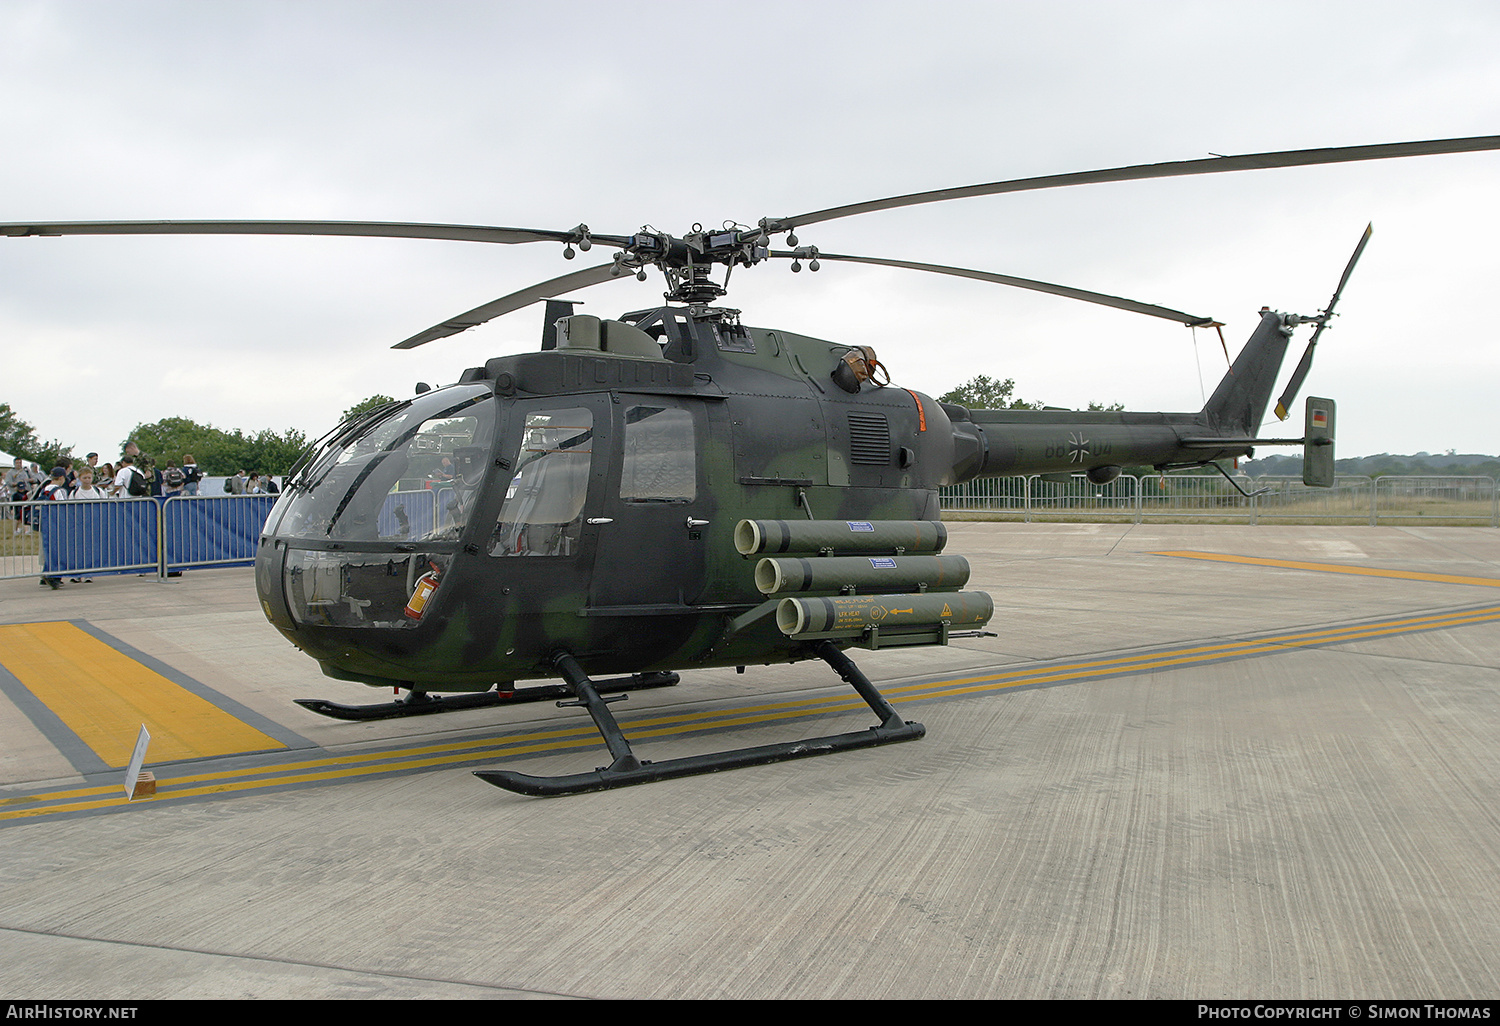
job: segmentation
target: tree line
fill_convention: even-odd
[[[1039,401],[1026,401],[1014,395],[1015,384],[1014,379],[1008,378],[1002,381],[980,374],[937,398],[939,402],[974,409],[1013,409],[1024,410],[1052,408]],[[1091,401],[1086,409],[1090,411],[1119,411],[1125,409],[1122,403],[1107,405]]]
[[[0,403],[0,450],[37,464],[44,469],[51,469],[62,457],[70,454],[71,446],[67,446],[55,439],[43,441],[36,436],[33,426],[20,418],[8,403]]]
[[[131,441],[156,465],[164,467],[169,459],[180,464],[185,454],[192,453],[205,476],[233,475],[240,470],[280,476],[288,472],[309,444],[304,433],[293,428],[279,433],[268,428],[252,434],[237,429],[229,431],[178,417],[171,417],[149,424],[137,424],[119,444],[120,452]],[[0,403],[0,450],[36,463],[45,471],[69,457],[78,459],[73,446],[54,439],[43,441],[38,438],[32,425],[21,419],[8,403]],[[102,462],[114,462],[119,453],[101,452]]]
[[[1500,479],[1500,457],[1478,454],[1460,454],[1450,450],[1440,455],[1423,452],[1412,455],[1379,454],[1372,456],[1339,459],[1334,462],[1338,474],[1355,474],[1377,477],[1385,475],[1489,476]],[[939,397],[940,402],[976,409],[1046,409],[1044,403],[1023,401],[1014,396],[1015,380],[1008,378],[1002,381],[985,375],[979,375]],[[1238,470],[1250,475],[1301,476],[1303,459],[1300,455],[1283,455],[1277,454],[1254,460],[1239,460]],[[1104,405],[1091,401],[1087,410],[1123,411],[1123,404]],[[1147,476],[1156,473],[1151,467],[1126,467],[1125,473]],[[1211,466],[1188,472],[1212,475],[1218,473]]]
[[[309,444],[304,433],[292,428],[281,433],[267,428],[251,435],[239,429],[228,431],[180,417],[169,417],[150,424],[137,424],[119,446],[132,442],[156,464],[164,466],[166,460],[180,461],[185,454],[192,453],[206,476],[232,475],[240,469],[274,475],[286,474]],[[63,457],[76,456],[72,447],[55,439],[41,441],[31,425],[20,419],[8,404],[0,402],[0,449],[38,464],[45,469],[58,464]],[[1044,403],[1023,400],[1014,395],[1015,381],[980,375],[940,396],[938,401],[978,409],[1044,409]],[[345,420],[392,401],[390,396],[374,395],[344,411]],[[1123,405],[1089,402],[1089,410],[1120,410]],[[116,454],[102,453],[103,460],[111,463]]]
[[[1383,476],[1481,476],[1500,479],[1500,457],[1483,454],[1459,454],[1452,452],[1439,455],[1422,452],[1410,455],[1380,454],[1370,456],[1335,459],[1335,469],[1338,474],[1360,475],[1375,478]],[[1301,476],[1303,457],[1277,454],[1240,464],[1250,475]]]
[[[187,419],[174,417],[147,424],[137,424],[128,438],[160,468],[169,460],[180,464],[185,453],[192,453],[206,476],[232,475],[243,469],[250,473],[285,475],[306,449],[309,441],[303,432],[293,429],[277,432],[267,428],[251,435],[239,429],[227,431]]]

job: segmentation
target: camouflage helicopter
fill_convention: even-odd
[[[1095,485],[1110,482],[1128,465],[1191,469],[1250,454],[1253,445],[1303,444],[1308,485],[1333,483],[1334,403],[1309,397],[1303,438],[1256,438],[1294,328],[1310,323],[1315,329],[1275,408],[1285,420],[1370,231],[1361,238],[1327,307],[1312,316],[1262,310],[1259,324],[1202,410],[1182,413],[968,410],[892,384],[872,349],[742,324],[737,310],[719,305],[733,268],[787,260],[794,271],[830,260],[908,268],[1001,283],[1208,328],[1214,319],[1054,284],[963,268],[826,252],[799,243],[795,231],[836,218],[938,201],[1083,184],[1496,149],[1500,136],[1217,157],[1016,180],[905,195],[706,231],[598,235],[583,224],[566,231],[414,223],[267,221],[57,222],[0,225],[2,235],[230,233],[336,235],[562,244],[567,259],[598,246],[614,250],[611,260],[519,290],[397,343],[408,349],[546,300],[540,350],[490,359],[449,384],[350,418],[312,445],[293,470],[260,538],[254,580],[267,619],[331,677],[406,692],[398,701],[356,706],[300,699],[311,710],[346,719],[417,715],[554,697],[587,710],[613,758],[595,771],[546,778],[498,768],[477,772],[486,782],[531,796],[582,792],[918,739],[924,726],[904,721],[844,651],[937,644],[982,631],[995,610],[989,595],[966,590],[968,562],[946,552],[937,488],[986,476],[1083,473]],[[880,723],[863,731],[654,762],[638,758],[608,706],[630,690],[675,685],[681,669],[782,663],[821,658],[868,703]],[[578,313],[562,295],[651,267],[666,276],[665,305],[608,319]]]

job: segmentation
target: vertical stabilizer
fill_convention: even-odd
[[[1292,331],[1283,314],[1263,308],[1260,323],[1209,400],[1203,411],[1212,429],[1222,434],[1254,436],[1263,420]]]

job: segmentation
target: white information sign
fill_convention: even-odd
[[[128,801],[132,799],[143,764],[150,737],[146,727],[142,724],[134,750],[128,766],[124,786],[125,795]]]

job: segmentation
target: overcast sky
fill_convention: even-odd
[[[1026,176],[1225,154],[1500,133],[1500,4],[1481,2],[1238,3],[588,2],[0,0],[0,221],[231,218],[448,222],[628,233],[646,224],[673,233],[907,192]],[[1339,453],[1500,452],[1500,350],[1495,341],[1500,152],[1067,188],[867,214],[804,229],[801,240],[826,250],[962,265],[1079,286],[1220,318],[1234,352],[1253,328],[1261,305],[1312,315],[1325,305],[1367,221],[1376,228],[1304,391],[1339,400]],[[487,357],[537,348],[540,306],[410,352],[388,347],[423,328],[530,283],[583,267],[558,248],[394,239],[182,237],[0,238],[0,395],[43,436],[112,457],[133,425],[176,415],[225,428],[326,431],[347,407],[373,393],[407,396],[416,381],[447,382]],[[830,262],[816,275],[773,264],[736,272],[728,299],[748,323],[876,347],[898,384],[936,395],[978,374],[1015,378],[1017,395],[1061,406],[1122,402],[1132,409],[1197,410],[1225,368],[1217,337],[1162,321],[976,282]],[[660,303],[661,278],[585,290],[586,311],[608,316]],[[1301,433],[1300,410],[1278,434]],[[1289,350],[1287,374],[1310,329]]]

